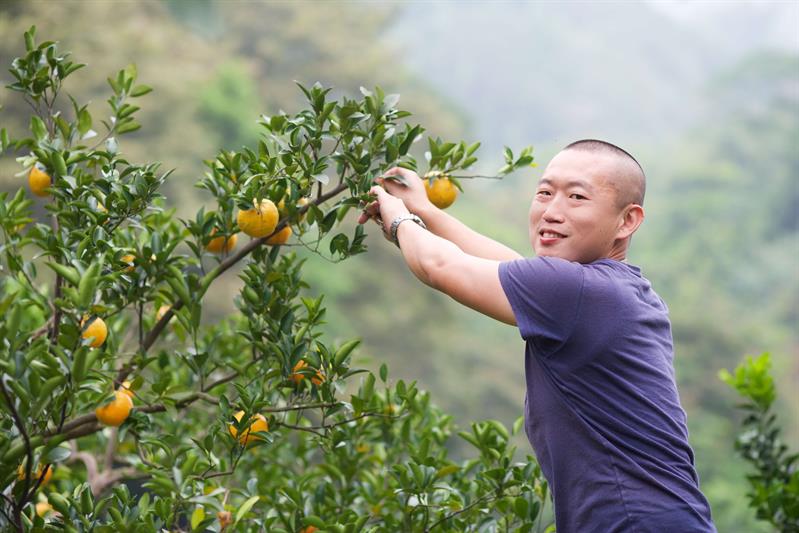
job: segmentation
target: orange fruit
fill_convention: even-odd
[[[119,426],[127,419],[133,407],[133,402],[127,391],[119,390],[115,392],[115,397],[111,402],[99,407],[95,410],[95,414],[99,422],[105,425],[112,426]]]
[[[270,245],[282,245],[286,243],[292,234],[291,227],[287,225],[282,229],[278,232],[267,239],[266,243]]]
[[[318,529],[317,527],[310,525],[302,529],[299,533],[313,533],[317,531]]]
[[[108,331],[105,323],[100,317],[95,317],[94,319],[89,321],[88,326],[82,331],[81,335],[83,339],[91,339],[90,346],[97,348],[101,346],[106,340]],[[84,317],[81,323],[81,328],[87,322],[88,317]]]
[[[237,233],[229,236],[222,236],[216,237],[210,240],[206,247],[209,252],[215,253],[230,252],[235,247],[237,240]],[[216,234],[216,227],[211,231],[211,235]]]
[[[220,525],[220,529],[223,529],[227,527],[232,524],[233,520],[232,513],[229,511],[220,511],[216,514]]]
[[[134,263],[135,259],[135,255],[131,254],[125,254],[119,260],[127,265],[124,269],[125,272],[132,272],[135,268]]]
[[[457,189],[447,176],[431,174],[425,177],[424,182],[425,190],[430,201],[437,207],[441,209],[445,209],[454,203],[458,192]],[[432,184],[429,183],[432,178]]]
[[[255,440],[261,440],[261,437],[251,434],[252,433],[269,431],[268,423],[265,417],[260,414],[254,414],[254,420],[238,439],[241,444],[246,445]],[[236,428],[233,424],[229,424],[229,432],[235,439],[238,434]],[[244,414],[244,410],[235,413],[234,417],[237,422],[241,420]]]
[[[49,482],[52,477],[54,466],[50,464],[45,473],[40,486],[44,486]],[[40,463],[32,472],[32,478],[33,483],[37,482],[42,475],[43,466]],[[24,461],[17,469],[17,479],[21,481],[25,478],[26,469]]]
[[[304,360],[299,360],[295,365],[292,370],[292,374],[288,377],[297,385],[305,378],[305,374],[299,372],[308,366]],[[315,376],[311,378],[312,383],[318,386],[322,384],[325,379],[325,376],[318,369]]]
[[[40,517],[44,517],[44,516],[53,512],[53,507],[49,502],[45,501],[35,503],[35,508],[36,514]]]
[[[277,225],[279,217],[278,209],[271,200],[265,199],[258,204],[254,199],[254,208],[245,210],[239,210],[237,217],[237,222],[240,229],[246,234],[254,238],[260,238],[271,234]]]
[[[297,207],[301,208],[308,204],[310,201],[307,197],[303,197],[298,200]],[[300,221],[302,221],[306,218],[307,214],[306,210],[299,218]]]
[[[285,199],[281,199],[277,206],[278,207],[279,215],[281,219],[287,216],[288,214],[285,209]],[[299,209],[308,204],[310,200],[306,197],[301,197],[297,202],[296,207]],[[299,217],[299,221],[303,221],[306,217],[307,211]]]
[[[29,172],[28,180],[30,188],[33,194],[42,197],[47,196],[50,194],[47,188],[51,186],[51,178],[48,174],[34,165]]]

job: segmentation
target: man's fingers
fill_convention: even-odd
[[[362,213],[359,215],[358,222],[360,224],[367,222],[370,218],[374,218],[379,215],[379,203],[375,201],[376,202],[371,202],[364,207]]]
[[[383,177],[395,176],[399,175],[402,176],[406,176],[412,174],[412,171],[402,167],[396,166],[383,173]]]
[[[377,195],[377,201],[378,203],[382,200],[387,198],[391,196],[386,190],[385,188],[379,185],[375,185],[370,188],[370,193]]]

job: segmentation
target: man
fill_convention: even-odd
[[[505,246],[475,232],[428,202],[420,177],[401,167],[389,170],[372,190],[378,199],[367,207],[358,222],[373,218],[384,226],[387,239],[393,234],[409,269],[425,284],[490,317],[518,327],[526,343],[525,358],[526,386],[525,429],[553,493],[557,532],[714,532],[709,506],[699,489],[692,451],[688,442],[685,414],[680,405],[674,377],[672,338],[667,308],[637,267],[625,262],[630,239],[644,219],[645,178],[639,163],[625,151],[604,141],[586,140],[567,145],[545,168],[529,210],[529,239],[537,257],[527,259]],[[404,184],[385,177],[401,176]]]

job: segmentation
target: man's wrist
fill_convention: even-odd
[[[397,235],[400,226],[403,222],[412,221],[424,229],[426,229],[426,226],[424,222],[418,215],[410,213],[406,213],[396,216],[392,221],[389,230],[389,235],[392,241],[399,247],[399,243]]]

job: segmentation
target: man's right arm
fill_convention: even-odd
[[[460,221],[432,204],[427,197],[422,179],[414,172],[400,167],[395,167],[386,172],[383,178],[378,178],[378,183],[384,187],[387,192],[402,199],[408,209],[421,218],[430,232],[453,243],[466,253],[476,257],[498,261],[502,261],[518,259],[523,257],[512,249],[471,229]],[[392,176],[399,176],[405,184],[391,179],[384,179]],[[392,221],[384,221],[386,225]]]

